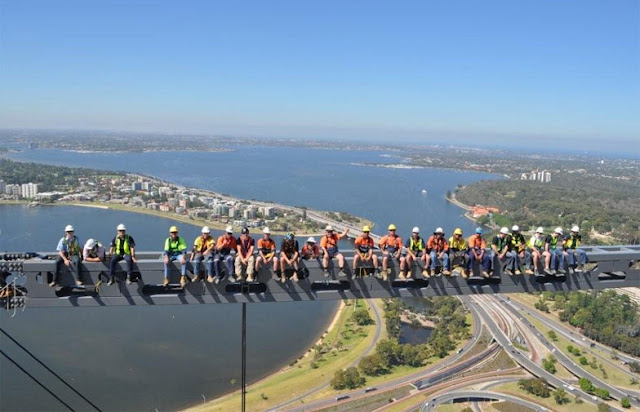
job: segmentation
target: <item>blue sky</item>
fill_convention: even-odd
[[[481,139],[504,143],[559,140],[560,144],[637,141],[640,133],[640,3],[636,0],[562,0],[362,2],[247,1],[237,2],[195,1],[0,1],[0,127],[89,128],[263,136],[464,142]]]

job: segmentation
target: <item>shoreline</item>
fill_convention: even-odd
[[[456,198],[455,192],[451,192],[451,196],[445,196],[445,200],[454,205],[459,207],[464,210],[465,210],[464,217],[474,222],[479,224],[490,228],[494,230],[498,230],[500,228],[494,224],[490,222],[483,224],[479,223],[478,219],[473,217],[471,213],[473,208],[472,207],[461,202]],[[465,186],[463,186],[458,189],[464,189]]]

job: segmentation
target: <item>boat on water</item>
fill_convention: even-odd
[[[39,206],[40,204],[39,202],[35,201],[31,202],[28,205],[29,208],[34,208]]]
[[[426,189],[422,189],[421,193],[424,195],[428,193]]]

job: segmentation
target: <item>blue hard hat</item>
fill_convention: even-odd
[[[478,227],[475,232],[478,234],[482,234],[483,232],[482,228]]]

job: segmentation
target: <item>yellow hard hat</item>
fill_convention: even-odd
[[[178,232],[178,227],[174,225],[175,226],[171,226],[169,230],[170,233],[174,232]]]
[[[461,228],[456,228],[453,233],[456,235],[462,235],[463,233]]]
[[[388,230],[396,230],[396,226],[394,224],[390,224],[388,228]]]
[[[370,227],[367,225],[365,225],[362,229],[363,232],[370,232]]]

